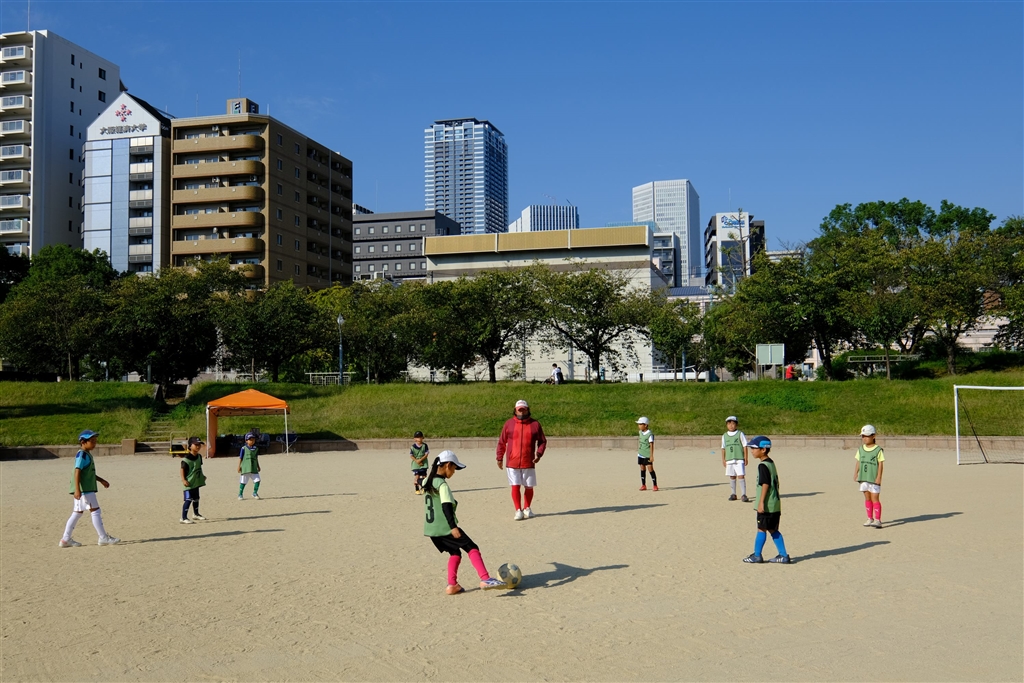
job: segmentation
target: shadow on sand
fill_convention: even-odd
[[[246,516],[241,516],[222,518],[210,519],[204,523],[217,522],[222,522],[245,521],[251,520],[284,517],[312,514],[329,514],[334,511],[328,510],[314,510],[312,511],[305,511],[273,514]]]
[[[817,551],[809,555],[793,557],[793,563],[826,557],[842,555],[881,545],[889,544],[891,541],[884,540],[882,541],[876,541],[868,542],[857,545]]]
[[[343,493],[337,493],[315,494],[291,496],[271,496],[261,497],[265,500],[274,500],[297,499],[340,496],[353,496],[359,494],[352,492],[345,492]]]
[[[157,542],[174,541],[186,541],[204,538],[226,537],[257,533],[281,532],[285,529],[257,529],[259,530],[245,531],[240,530],[232,531],[218,532],[185,536],[170,537],[122,541],[119,545],[128,545]]]
[[[541,514],[536,516],[541,517],[571,515],[580,515],[606,513],[614,513],[631,511],[648,508],[653,508],[667,505],[667,503],[655,503],[657,504],[612,506],[602,507],[588,508]]]
[[[784,494],[780,494],[780,498],[788,498],[807,497],[821,495],[824,493],[819,491],[817,492],[794,493]]]
[[[455,493],[463,493],[483,491],[499,490],[503,490],[509,488],[508,486],[497,486],[495,487],[476,488],[470,489],[456,489]]]
[[[944,519],[963,514],[962,512],[950,512],[946,513],[941,513],[925,514],[912,517],[903,518],[883,523],[883,528],[887,528],[904,524],[928,521],[939,519]]]
[[[707,483],[687,486],[665,487],[659,487],[659,491],[685,490],[688,489],[696,489],[708,487],[725,486],[727,482],[718,482],[714,483]]]
[[[558,587],[600,571],[624,569],[630,566],[626,564],[619,564],[588,568],[577,567],[552,561],[553,569],[542,573],[524,575],[520,584],[514,589],[502,594],[502,597],[514,597],[522,594],[522,590],[540,588],[551,588]]]

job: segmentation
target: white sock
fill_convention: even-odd
[[[78,522],[81,518],[82,514],[77,512],[73,512],[67,522],[63,538],[64,541],[70,541],[74,530]]]
[[[92,522],[99,535],[100,539],[106,539],[107,535],[102,521],[100,509],[96,509],[91,511]]]
[[[733,496],[734,495],[736,494],[736,479],[730,479],[731,492]]]
[[[745,496],[746,494],[746,484],[745,479],[741,479],[740,481],[741,487],[741,494]]]

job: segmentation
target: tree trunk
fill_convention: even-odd
[[[496,360],[487,359],[489,375],[489,383],[496,383]]]
[[[826,378],[831,381],[835,379],[832,364],[831,351],[827,344],[823,343],[820,335],[815,335],[814,340],[822,359],[822,364],[825,370]]]
[[[279,379],[279,363],[275,363],[271,366],[272,382],[277,383]]]
[[[594,354],[587,354],[590,359],[594,374],[593,383],[601,383],[600,365],[599,361],[600,357],[600,353],[596,353]]]
[[[886,368],[887,380],[891,380],[890,355],[890,351],[889,346],[890,345],[886,344],[885,349],[885,360]]]
[[[946,360],[947,364],[947,370],[949,374],[955,376],[956,374],[956,342],[954,340],[946,344],[947,358]]]

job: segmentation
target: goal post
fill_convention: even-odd
[[[996,386],[954,385],[954,406],[957,464],[1006,463],[1024,464],[1024,386]]]

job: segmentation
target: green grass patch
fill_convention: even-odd
[[[26,382],[1,382],[0,387],[0,446],[10,446],[72,444],[76,442],[78,434],[85,429],[99,430],[99,443],[118,443],[125,438],[141,438],[152,418],[154,407],[152,385],[136,383],[106,382],[72,382],[50,383]]]

